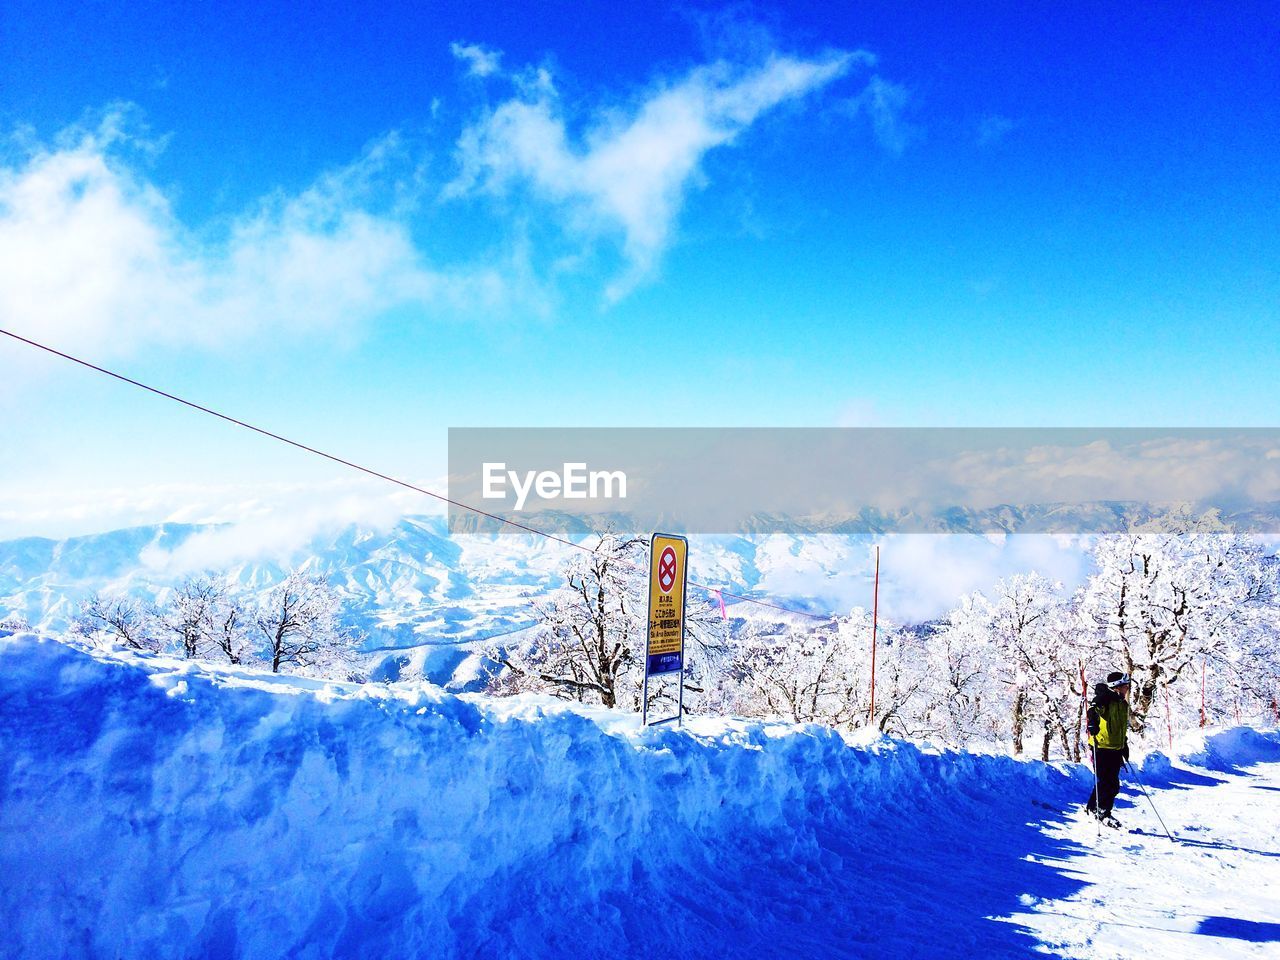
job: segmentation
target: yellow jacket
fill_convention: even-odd
[[[1127,701],[1108,689],[1104,688],[1099,690],[1088,712],[1089,743],[1093,746],[1101,749],[1122,750],[1126,746],[1129,709]]]

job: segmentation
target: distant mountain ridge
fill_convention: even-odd
[[[243,532],[233,525],[163,523],[59,540],[35,537],[0,542],[0,617],[19,615],[41,632],[64,631],[90,593],[123,594],[163,604],[174,585],[202,571],[227,576],[237,594],[249,600],[269,590],[296,566],[323,576],[342,594],[352,624],[367,634],[367,649],[460,643],[513,633],[535,623],[534,600],[563,583],[563,567],[574,552],[569,546],[530,535],[449,534],[444,516],[407,516],[385,529],[350,524],[315,536],[283,556],[200,564],[199,557],[227,553],[223,540]],[[866,593],[870,537],[702,536],[693,538],[693,572],[704,581],[737,592],[759,591],[799,609],[824,609],[833,588]]]
[[[239,595],[253,599],[281,581],[290,568],[301,566],[326,578],[343,596],[352,624],[367,634],[368,649],[460,643],[511,633],[531,625],[536,618],[532,601],[560,584],[571,547],[529,534],[450,533],[445,516],[406,516],[386,528],[349,524],[318,533],[288,552],[242,543],[256,533],[252,525],[156,524],[58,540],[33,537],[0,542],[0,618],[18,614],[42,632],[65,630],[82,600],[93,593],[124,594],[162,603],[174,585],[202,570],[229,577]],[[692,573],[700,582],[818,612],[845,611],[853,604],[870,605],[870,546],[883,540],[880,535],[845,532],[835,523],[827,533],[807,535],[772,533],[772,518],[761,518],[760,534],[691,536]],[[1087,512],[1127,510],[1134,520],[1155,514],[1151,507],[1098,504],[1081,507]],[[974,534],[974,518],[962,511],[943,532]],[[580,527],[569,539],[580,541],[589,535]],[[620,515],[613,518],[615,529],[628,529]],[[913,559],[920,571],[928,571],[928,560]]]
[[[527,594],[543,592],[555,583],[563,556],[541,544],[517,543],[510,538],[468,538],[466,545],[448,536],[442,517],[405,517],[387,531],[351,526],[316,536],[289,555],[209,565],[209,572],[227,575],[238,595],[253,596],[269,590],[294,566],[303,566],[329,580],[342,593],[355,624],[369,634],[369,646],[404,646],[436,640],[444,642],[466,640],[519,628],[532,621]],[[164,523],[66,539],[25,538],[0,543],[0,615],[20,615],[42,631],[64,630],[83,599],[92,593],[120,593],[162,603],[172,585],[201,570],[189,562],[175,568],[170,559],[217,538],[235,530],[231,526]]]
[[[268,591],[296,566],[323,576],[340,592],[352,623],[367,635],[367,649],[459,643],[512,633],[535,623],[534,599],[563,583],[563,567],[573,552],[570,547],[530,535],[449,534],[445,517],[408,515],[384,530],[352,524],[315,536],[286,555],[203,565],[197,558],[226,552],[221,539],[239,533],[233,525],[163,523],[59,540],[33,537],[0,542],[0,618],[17,615],[45,633],[64,631],[90,593],[122,594],[162,604],[176,583],[203,572],[227,576],[238,596],[251,599]],[[841,538],[837,544],[806,544],[804,538],[697,537],[695,569],[736,590],[756,590],[771,570],[791,572],[798,564],[828,578],[832,567],[851,572],[862,568],[866,546],[856,538]],[[791,600],[802,608],[813,600],[802,595]]]
[[[1220,504],[1168,503],[1110,500],[1105,501],[1004,504],[980,508],[958,505],[933,508],[884,510],[869,506],[856,510],[803,515],[761,512],[718,519],[720,528],[729,523],[738,535],[750,536],[778,534],[800,536],[832,535],[855,536],[882,536],[890,534],[965,534],[979,536],[995,534],[1112,534],[1168,520],[1175,525],[1190,517],[1244,533],[1280,533],[1280,502],[1244,503],[1227,508]],[[577,537],[605,527],[621,529],[676,529],[694,533],[704,532],[712,517],[676,515],[646,516],[619,511],[590,514],[551,510],[505,515],[507,519],[528,524],[553,535]],[[450,529],[456,533],[494,533],[503,530],[503,523],[493,517],[457,510],[450,520]]]

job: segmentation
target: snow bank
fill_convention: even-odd
[[[987,918],[1014,913],[1027,897],[1066,897],[1080,885],[1044,863],[1071,855],[1068,841],[1050,839],[1039,828],[1089,791],[1084,769],[932,750],[886,741],[855,747],[830,730],[718,720],[695,720],[684,729],[639,730],[634,718],[528,698],[504,702],[448,695],[428,685],[355,686],[281,678],[152,657],[113,658],[27,635],[0,639],[0,928],[5,956],[432,957],[773,957],[1023,956],[1032,943],[1019,927]]]
[[[376,682],[389,683],[414,680],[425,681],[455,693],[483,691],[497,665],[486,655],[489,641],[464,641],[458,642],[421,644],[416,646],[374,651],[366,657],[370,679]]]
[[[1259,763],[1280,761],[1280,731],[1262,731],[1246,727],[1236,727],[1224,730],[1207,732],[1193,741],[1189,739],[1182,744],[1181,757],[1190,764],[1221,772],[1236,772],[1239,768],[1251,766]]]
[[[1174,765],[1174,759],[1185,765],[1219,773],[1235,773],[1259,763],[1280,761],[1280,730],[1260,730],[1242,726],[1224,729],[1211,728],[1187,732],[1177,737],[1170,753],[1154,752],[1143,758],[1140,768],[1142,776],[1157,783],[1175,782],[1186,774]]]

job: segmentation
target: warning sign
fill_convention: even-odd
[[[646,675],[650,676],[682,670],[685,611],[685,597],[688,545],[684,537],[655,533],[651,543],[648,630],[646,657]]]
[[[675,550],[672,546],[666,545],[661,553],[658,566],[658,572],[659,586],[662,593],[670,594],[676,581],[678,562]]]

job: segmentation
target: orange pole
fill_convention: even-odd
[[[1080,723],[1077,732],[1080,743],[1084,745],[1088,745],[1087,717],[1088,705],[1088,688],[1084,664],[1082,658],[1079,662],[1080,677],[1082,692],[1082,709]]]
[[[880,547],[876,546],[875,575],[873,593],[873,624],[871,654],[871,666],[869,723],[874,723],[875,711],[875,686],[876,652],[878,617],[878,591],[880,556]]]
[[[1207,724],[1207,717],[1205,701],[1205,683],[1206,669],[1204,660],[1202,660],[1202,677],[1201,694],[1200,717],[1200,727],[1204,728]]]

